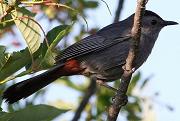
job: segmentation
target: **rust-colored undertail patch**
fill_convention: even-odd
[[[69,59],[71,60],[67,60],[65,63],[63,68],[59,70],[61,72],[59,73],[63,75],[61,76],[67,76],[79,74],[83,71],[82,70],[80,67],[80,64],[77,60],[73,59]]]

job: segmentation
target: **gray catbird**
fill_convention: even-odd
[[[76,43],[70,46],[63,51],[61,55],[57,56],[56,63],[54,67],[43,73],[39,75],[34,77],[15,84],[9,87],[3,94],[3,98],[9,103],[13,103],[23,98],[27,97],[44,87],[58,78],[62,76],[79,75],[79,74],[87,76],[91,78],[96,78],[97,80],[110,81],[116,80],[120,78],[123,72],[122,66],[126,63],[126,60],[129,50],[132,39],[131,36],[131,31],[133,24],[134,14],[124,20],[110,25],[109,25],[100,30],[96,33],[87,37]],[[167,21],[163,20],[160,16],[155,13],[151,11],[146,10],[143,17],[142,22],[142,29],[138,55],[133,66],[136,69],[140,67],[147,59],[152,50],[152,49],[160,31],[162,28],[168,25],[174,25],[179,23],[171,21]]]

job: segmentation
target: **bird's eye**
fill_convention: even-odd
[[[156,20],[152,20],[151,23],[151,25],[156,25],[157,23],[157,21]]]

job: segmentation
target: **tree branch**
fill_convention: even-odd
[[[95,93],[96,89],[96,81],[95,80],[91,80],[90,84],[85,93],[83,99],[80,104],[72,120],[73,121],[78,121],[79,117],[80,119],[81,114],[89,101],[89,100],[94,93]]]
[[[119,21],[119,19],[121,14],[122,8],[123,10],[124,0],[119,0],[118,6],[115,14],[114,23]]]
[[[145,6],[147,2],[147,0],[137,0],[137,5],[135,14],[134,19],[134,23],[131,32],[132,40],[133,38],[132,44],[130,48],[128,56],[126,60],[126,63],[123,68],[124,68],[124,72],[121,78],[121,82],[116,95],[115,96],[112,105],[109,107],[108,112],[108,121],[116,121],[119,113],[122,107],[123,106],[127,104],[127,98],[126,93],[128,89],[129,84],[132,76],[133,71],[133,63],[135,59],[138,52],[139,45],[141,34],[141,22],[143,14],[145,10]]]

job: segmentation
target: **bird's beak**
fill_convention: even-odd
[[[172,25],[177,25],[179,23],[172,21],[164,21],[163,25],[165,26]]]

